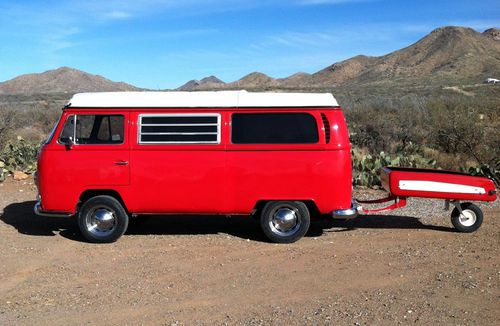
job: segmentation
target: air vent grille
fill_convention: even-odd
[[[325,133],[325,141],[327,145],[330,141],[331,133],[330,127],[330,124],[328,120],[328,119],[324,113],[321,113],[321,116]]]

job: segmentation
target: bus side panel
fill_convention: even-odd
[[[138,144],[138,128],[139,114],[147,113],[162,114],[191,113],[203,113],[207,111],[148,110],[147,109],[131,113],[132,126],[131,131],[133,142],[131,148],[130,161],[131,165],[130,200],[126,207],[133,213],[159,214],[163,213],[214,214],[223,213],[225,198],[225,143],[216,144]],[[214,111],[221,114],[221,124],[224,125],[224,114],[219,111]],[[221,128],[221,139],[225,137],[225,128]]]
[[[228,179],[227,198],[228,212],[243,214],[251,212],[258,200],[313,200],[316,204],[321,213],[328,213],[337,209],[345,209],[350,207],[352,198],[351,175],[351,162],[349,150],[326,151],[233,151],[229,150],[227,154],[227,171]]]
[[[225,167],[224,158],[225,154],[224,150],[214,151],[185,150],[181,151],[167,150],[142,150],[136,149],[131,152],[131,195],[133,199],[130,203],[129,210],[136,213],[206,213],[213,214],[220,213],[224,204],[224,193]]]

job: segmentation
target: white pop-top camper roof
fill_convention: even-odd
[[[271,93],[239,91],[214,91],[192,92],[144,92],[113,92],[79,93],[74,95],[68,103],[69,107],[94,108],[131,108],[135,107],[148,108],[157,108],[168,107],[172,108],[225,107],[231,108],[246,107],[335,107],[339,105],[331,93]]]

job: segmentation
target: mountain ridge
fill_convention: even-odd
[[[486,77],[500,78],[500,29],[490,28],[481,33],[467,27],[447,26],[435,29],[418,41],[403,48],[381,56],[358,55],[348,59],[334,63],[312,74],[299,72],[284,78],[273,78],[261,72],[253,72],[235,81],[226,83],[214,75],[197,80],[191,80],[174,90],[189,91],[243,89],[252,90],[306,90],[330,89],[334,87],[349,87],[353,86],[412,82],[416,84],[434,84],[454,82],[482,82]],[[8,81],[0,82],[0,95],[13,94],[73,93],[95,91],[117,91],[146,90],[123,82],[115,82],[98,75],[89,74],[83,71],[67,67],[63,67],[41,73],[20,75]]]
[[[23,74],[12,79],[0,83],[0,94],[29,94],[52,93],[70,93],[81,92],[104,91],[123,91],[142,90],[132,85],[122,82],[115,82],[99,75],[92,74],[76,69],[68,67],[61,67],[56,69],[50,70],[40,73]]]
[[[381,56],[373,56],[359,55],[333,64],[312,74],[292,75],[288,77],[276,79],[257,72],[250,74],[235,82],[225,84],[222,88],[227,89],[243,88],[252,89],[317,89],[344,86],[399,81],[439,79],[445,81],[449,79],[464,80],[481,82],[486,77],[500,75],[500,31],[496,28],[490,28],[481,33],[467,27],[451,26],[445,26],[434,30],[416,42],[403,48]],[[211,90],[202,84],[189,90]]]

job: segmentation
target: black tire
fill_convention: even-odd
[[[278,243],[292,243],[298,240],[304,236],[308,230],[310,225],[310,216],[308,208],[303,202],[297,201],[273,201],[266,204],[262,210],[260,220],[261,227],[265,235],[272,241]]]
[[[119,201],[113,197],[102,195],[90,198],[84,203],[78,215],[78,223],[81,233],[89,242],[98,243],[109,243],[114,242],[124,234],[128,226],[129,218],[127,213]]]
[[[462,214],[460,214],[457,208],[454,208],[451,215],[451,219],[452,223],[457,231],[467,233],[473,232],[477,230],[482,225],[483,219],[483,213],[479,207],[471,203],[461,203],[460,206],[462,210]]]

